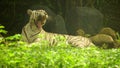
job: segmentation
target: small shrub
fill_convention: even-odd
[[[120,66],[120,49],[101,49],[94,46],[85,48],[70,47],[72,46],[66,43],[64,38],[62,37],[56,37],[58,40],[59,41],[58,44],[54,45],[53,47],[48,44],[50,42],[44,42],[46,41],[35,43],[29,44],[25,44],[27,43],[21,41],[21,36],[20,34],[16,34],[16,35],[0,39],[0,68],[119,68]],[[119,38],[118,40],[120,40]]]
[[[0,35],[1,33],[6,34],[7,32],[8,31],[4,30],[5,27],[1,25],[0,26]]]

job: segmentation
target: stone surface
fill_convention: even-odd
[[[56,25],[55,23],[56,29],[56,33],[65,34],[67,34],[67,32],[64,19],[63,18],[61,15],[56,15],[55,20]]]
[[[75,8],[74,8],[70,10],[66,13],[66,21],[65,19],[66,23],[66,26],[68,33],[74,35],[76,31],[76,30],[81,29],[82,29],[86,32],[84,33],[91,34],[95,34],[99,32],[97,31],[101,31],[100,30],[103,26],[103,14],[98,10],[94,8],[82,7],[77,7]]]
[[[75,35],[84,36],[85,36],[85,34],[84,30],[80,29],[77,30]]]
[[[109,27],[104,27],[106,28],[102,28],[99,33],[99,34],[103,34],[110,35],[113,39],[117,39],[116,33],[114,29],[113,31],[113,29]]]
[[[114,46],[114,41],[112,37],[108,35],[104,34],[98,34],[89,38],[91,39],[91,40],[96,46],[101,47],[105,44],[105,47],[109,48],[113,48]]]

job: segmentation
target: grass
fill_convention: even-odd
[[[19,39],[20,35],[15,35],[14,37],[10,36],[12,37],[7,38],[7,44],[3,43],[0,43],[0,68],[119,68],[120,66],[120,49],[101,49],[94,46],[92,47],[82,48],[72,47],[68,44],[63,41],[59,41],[59,43],[54,46],[47,46],[49,45],[45,42],[39,43],[27,44],[21,41],[18,41],[18,37]],[[8,41],[9,38],[9,43]]]
[[[65,39],[61,37],[58,37],[59,43],[54,46],[49,46],[47,41],[42,41],[41,43],[37,43],[27,44],[24,42],[20,41],[21,37],[21,35],[20,34],[16,34],[16,35],[4,38],[2,37],[0,37],[0,68],[120,68],[120,48],[116,49],[102,49],[98,48],[95,46],[84,48],[71,47],[70,45],[65,42],[64,41]],[[0,28],[0,33],[5,33],[7,32],[2,29],[4,28],[2,25]],[[117,35],[119,40],[117,41],[120,41],[120,37],[118,33]],[[62,41],[60,41],[61,39]]]

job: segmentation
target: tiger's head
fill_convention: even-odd
[[[29,23],[30,22],[32,24],[36,25],[38,28],[40,24],[42,26],[45,24],[48,17],[48,15],[46,11],[44,10],[32,10],[28,9],[27,12],[30,17]]]

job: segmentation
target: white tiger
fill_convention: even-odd
[[[42,10],[28,10],[27,12],[29,16],[30,14],[30,18],[28,23],[26,23],[28,24],[24,26],[22,30],[22,37],[23,41],[30,43],[35,42],[40,42],[41,40],[45,40],[50,42],[50,45],[52,45],[58,42],[54,37],[58,36],[62,36],[66,39],[66,43],[67,41],[68,43],[74,45],[72,46],[83,47],[87,47],[93,45],[94,45],[89,38],[84,37],[80,36],[65,35],[61,34],[51,33],[49,33],[45,31],[44,30],[42,27],[46,22],[46,21],[48,18],[48,13],[47,15],[46,11]],[[40,38],[39,35],[40,35],[43,34],[44,36],[44,38]]]

